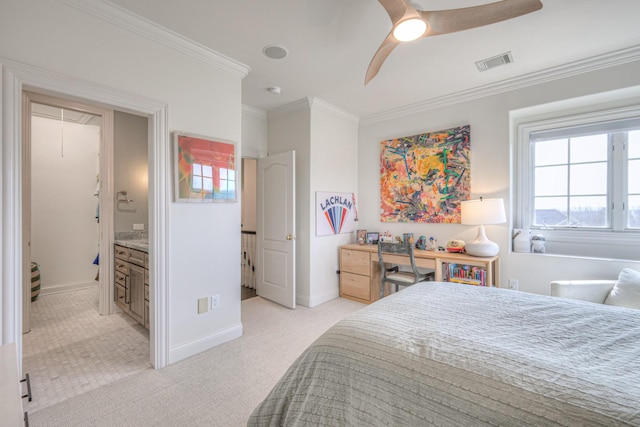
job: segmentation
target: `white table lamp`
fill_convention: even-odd
[[[477,200],[461,201],[461,223],[467,225],[479,225],[478,234],[475,240],[465,243],[465,248],[467,253],[474,256],[496,256],[499,252],[499,246],[494,242],[490,240],[486,237],[484,225],[491,224],[500,224],[506,222],[506,215],[504,206],[504,202],[502,198],[490,199],[485,199],[481,198]]]

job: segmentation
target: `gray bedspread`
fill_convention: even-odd
[[[445,283],[428,282],[413,286],[362,309],[333,326],[301,355],[251,416],[248,426],[385,426],[479,426],[543,426],[547,425],[590,426],[640,425],[640,311],[506,290]]]

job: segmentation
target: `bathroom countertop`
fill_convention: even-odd
[[[149,244],[147,239],[119,239],[115,240],[115,244],[129,248],[139,250],[148,253]]]

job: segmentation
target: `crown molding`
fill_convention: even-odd
[[[359,117],[323,100],[319,98],[314,97],[310,99],[310,107],[313,109],[317,109],[328,113],[341,119],[346,120],[353,123],[357,125],[359,121]]]
[[[313,101],[311,97],[306,97],[300,99],[268,111],[267,115],[269,119],[278,119],[296,112],[310,110]]]
[[[242,113],[262,120],[266,120],[267,118],[267,112],[258,108],[254,107],[244,104],[242,104]]]
[[[212,66],[222,71],[230,73],[241,78],[246,77],[250,71],[250,67],[179,34],[147,19],[133,13],[119,6],[103,0],[59,0],[64,4],[75,9],[93,16],[103,21],[114,25],[152,41],[158,44]]]
[[[619,50],[535,72],[494,83],[438,97],[428,99],[415,103],[384,111],[364,116],[359,120],[362,126],[395,119],[409,115],[428,111],[452,105],[519,89],[610,67],[624,64],[640,60],[640,45]]]
[[[349,121],[358,124],[359,120],[359,117],[321,99],[316,97],[306,97],[274,109],[267,112],[269,119],[280,118],[299,111],[311,110],[315,109],[326,112],[341,119]]]

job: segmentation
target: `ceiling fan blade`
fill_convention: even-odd
[[[394,25],[403,18],[408,11],[415,13],[415,9],[410,5],[409,5],[407,0],[379,0],[379,2],[387,12],[389,15],[393,25]]]
[[[377,75],[383,63],[396,46],[401,43],[390,33],[388,35],[376,52],[371,61],[366,74],[365,79],[365,85],[372,79]]]
[[[503,0],[498,2],[477,6],[457,9],[434,11],[419,11],[423,19],[428,22],[429,27],[422,37],[438,35],[456,32],[487,25],[521,16],[541,9],[543,6],[540,0]]]

